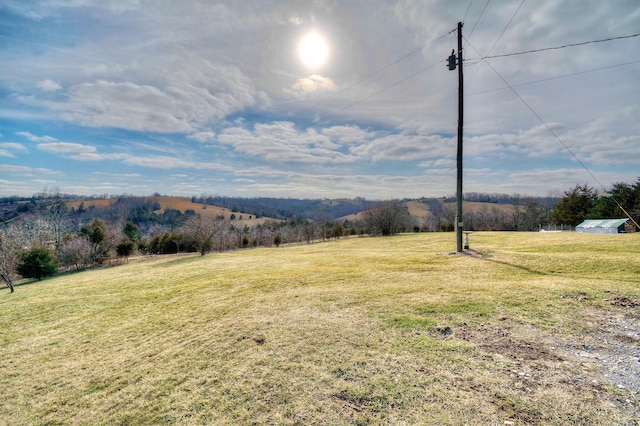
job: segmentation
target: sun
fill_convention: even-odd
[[[327,43],[323,37],[317,32],[312,32],[305,35],[300,41],[298,45],[298,53],[300,59],[304,65],[310,68],[318,68],[325,64],[329,53],[329,48]]]

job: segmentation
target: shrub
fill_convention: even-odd
[[[135,243],[131,240],[127,238],[124,238],[116,247],[116,252],[119,257],[127,257],[131,255],[135,250]]]
[[[149,246],[149,251],[156,254],[169,254],[178,253],[180,248],[181,240],[180,236],[176,233],[172,232],[165,232],[164,234],[154,237]]]
[[[36,247],[20,255],[20,262],[17,266],[17,272],[25,278],[35,278],[40,280],[44,277],[52,275],[57,272],[58,266],[54,258],[52,251],[48,249],[40,247]]]

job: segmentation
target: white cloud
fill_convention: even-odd
[[[23,151],[27,151],[27,148],[21,144],[17,143],[7,142],[3,142],[5,143],[0,143],[0,148],[4,148],[9,149]]]
[[[42,142],[46,143],[53,142],[57,142],[58,140],[52,137],[48,136],[38,136],[34,135],[29,132],[16,132],[16,135],[22,136],[29,140],[29,141],[36,142]]]
[[[301,97],[317,92],[336,92],[336,84],[328,77],[326,77],[316,74],[310,76],[297,79],[296,81],[287,92],[293,94],[294,96]]]
[[[217,139],[221,143],[231,145],[236,151],[266,160],[281,163],[313,163],[320,164],[334,162],[353,162],[355,158],[341,150],[341,145],[325,134],[321,134],[312,129],[298,131],[293,122],[282,122],[255,124],[253,130],[235,127],[224,129]]]
[[[185,159],[180,159],[175,157],[161,156],[140,156],[125,154],[118,154],[116,157],[126,164],[155,169],[190,169],[205,170],[228,171],[234,170],[233,168],[219,163],[200,161],[192,161]],[[111,158],[116,158],[114,154]]]
[[[369,143],[356,146],[350,148],[350,152],[360,157],[368,159],[375,162],[389,160],[398,160],[407,161],[422,160],[444,156],[446,157],[452,155],[452,138],[447,138],[437,135],[432,135],[409,132],[401,132],[375,138]]]
[[[22,17],[5,35],[13,40],[12,48],[0,51],[2,69],[0,116],[9,129],[29,129],[15,135],[25,146],[0,145],[0,155],[18,166],[31,167],[55,156],[56,167],[80,177],[86,168],[76,162],[92,162],[92,171],[120,171],[142,174],[124,188],[163,192],[167,169],[178,175],[204,169],[179,188],[224,191],[258,196],[261,191],[288,196],[293,189],[301,194],[328,194],[338,186],[352,196],[408,193],[422,185],[422,196],[438,191],[454,192],[457,111],[457,74],[447,70],[443,62],[457,41],[451,31],[470,6],[465,22],[465,172],[474,178],[465,181],[465,190],[540,192],[543,185],[559,186],[586,173],[563,146],[564,142],[597,176],[617,175],[616,182],[636,173],[640,149],[637,93],[639,64],[626,64],[640,37],[489,60],[500,76],[476,57],[486,55],[509,22],[509,27],[491,54],[506,53],[633,33],[640,11],[632,1],[620,2],[614,7],[597,0],[584,0],[577,9],[574,3],[549,0],[525,2],[513,21],[509,21],[521,2],[440,2],[433,0],[382,0],[373,9],[368,1],[267,2],[252,0],[237,2],[156,2],[152,8],[130,0],[35,0],[31,2],[4,0],[1,7]],[[324,33],[332,55],[318,74],[310,75],[297,56],[298,39],[313,28]],[[96,182],[95,188],[123,188],[116,176],[109,183]],[[60,187],[96,189],[60,179]],[[265,173],[252,176],[233,175],[242,169]],[[536,114],[552,127],[560,142],[541,124]],[[516,90],[487,90],[506,86],[502,77]],[[566,171],[568,177],[551,176],[554,169]],[[90,21],[88,28],[71,24]]]
[[[47,80],[42,80],[38,82],[37,81],[36,87],[41,90],[47,92],[54,92],[58,91],[62,89],[62,87],[60,84],[49,79],[45,79]]]
[[[371,132],[354,125],[350,125],[348,126],[334,126],[322,129],[322,134],[323,134],[334,140],[344,144],[359,143],[363,143],[368,140],[373,138],[376,134],[375,132]]]
[[[193,140],[197,141],[202,143],[212,141],[215,139],[215,133],[213,132],[207,131],[209,132],[198,132],[188,135],[187,138]]]
[[[57,175],[62,175],[62,173],[60,172],[45,168],[35,168],[27,166],[10,165],[4,164],[0,164],[0,172],[12,173],[19,174],[30,174],[34,173],[38,174]]]
[[[36,145],[39,150],[60,154],[87,153],[91,153],[96,151],[95,147],[75,143],[63,142],[53,142],[49,143],[43,143]]]
[[[22,145],[18,143],[4,142],[6,143],[0,143],[0,157],[5,157],[14,158],[15,154],[11,151],[20,151],[24,152],[28,149]]]
[[[17,151],[26,152],[27,148],[23,145],[18,143],[10,142],[2,142],[0,145],[0,157],[5,157],[12,158],[16,157],[13,151]]]
[[[65,92],[65,97],[57,100],[45,100],[32,96],[22,96],[18,98],[23,104],[47,109],[58,113],[65,120],[89,127],[109,127],[140,131],[147,131],[173,133],[178,132],[187,133],[205,125],[213,123],[231,114],[267,101],[265,95],[254,88],[251,82],[240,69],[232,65],[215,65],[203,59],[188,56],[174,59],[180,65],[160,80],[151,84],[142,84],[132,81],[127,82],[100,80],[70,85]]]

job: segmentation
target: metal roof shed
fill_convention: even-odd
[[[608,234],[625,233],[625,224],[629,219],[605,219],[603,220],[586,220],[580,224],[575,227],[576,232],[589,233]]]

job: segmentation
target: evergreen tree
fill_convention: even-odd
[[[40,280],[44,277],[52,275],[57,272],[58,266],[51,251],[45,248],[40,247],[36,247],[22,254],[20,263],[17,266],[17,272],[25,278],[35,278]]]
[[[586,185],[576,185],[573,189],[566,191],[564,197],[556,204],[551,213],[551,222],[558,224],[565,224],[575,226],[584,221],[595,207],[598,196],[597,191],[593,188]]]
[[[127,221],[125,225],[123,231],[126,236],[131,240],[135,242],[139,241],[142,237],[142,234],[138,226],[131,221]]]

